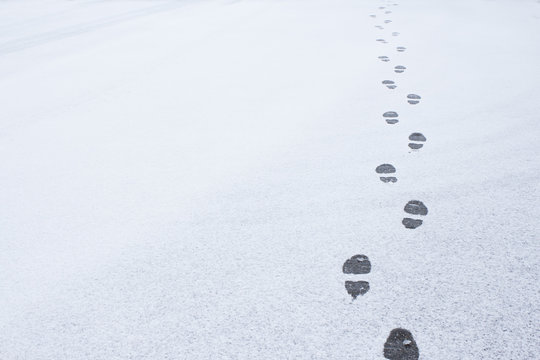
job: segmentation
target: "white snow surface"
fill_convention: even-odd
[[[0,12],[0,360],[37,359],[383,359],[383,345],[391,329],[401,327],[412,331],[423,360],[537,359],[539,355],[540,115],[540,2],[533,0],[188,0],[2,0]],[[344,289],[343,262],[355,254],[366,254],[372,262],[372,273],[355,277],[369,282],[372,290],[353,302]],[[404,206],[410,200],[422,200],[430,210],[422,226],[414,230],[403,228]],[[374,169],[384,162],[396,166],[398,183],[382,184]],[[410,133],[421,132],[428,138],[422,150],[412,152],[407,146]],[[392,110],[400,114],[400,123],[387,126],[381,113]],[[411,93],[422,95],[421,103],[411,107],[405,99]],[[395,80],[398,89],[388,90],[380,81]],[[392,72],[396,64],[408,67],[402,75]],[[384,54],[392,60],[386,63],[377,59]]]

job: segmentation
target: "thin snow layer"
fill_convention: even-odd
[[[540,103],[537,90],[540,77],[540,4],[533,0],[396,0],[390,15],[377,8],[387,2],[377,0],[129,1],[7,0],[0,3],[0,359],[383,359],[383,346],[390,331],[400,327],[412,332],[422,359],[534,359],[539,352],[539,255]],[[411,200],[422,201],[430,210],[416,230],[403,227],[404,206]],[[356,254],[365,254],[373,264],[370,274],[343,275],[342,264]],[[343,286],[349,280],[370,282],[370,291],[353,302]],[[398,183],[379,182],[376,166],[391,162],[398,170]],[[410,133],[422,133],[428,139],[418,151],[408,149]],[[399,124],[388,125],[381,115],[389,110],[399,113]],[[419,105],[409,106],[406,95],[413,93],[423,97]],[[399,86],[391,92],[379,83],[390,78]],[[407,66],[403,75],[392,72],[395,65]]]

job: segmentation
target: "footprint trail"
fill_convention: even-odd
[[[419,103],[421,98],[419,95],[415,94],[409,94],[408,96],[407,94],[408,103],[412,105],[415,105]]]
[[[404,210],[407,213],[411,215],[421,216],[425,216],[428,214],[428,210],[424,203],[420,201],[416,200],[411,200],[405,205]],[[402,224],[408,229],[415,229],[423,224],[423,220],[419,219],[407,218],[402,219]]]
[[[427,141],[426,137],[421,133],[415,132],[416,133],[412,133],[409,137],[410,142],[411,141],[408,145],[410,149],[417,150],[421,149],[424,145],[423,143]]]
[[[398,116],[399,116],[397,112],[393,111],[388,111],[383,114],[383,117],[387,123],[392,125],[395,124],[399,122]]]
[[[364,255],[356,255],[345,261],[342,270],[344,274],[351,275],[358,275],[369,274],[371,271],[371,263],[368,257]],[[352,298],[354,300],[359,296],[365,295],[370,289],[369,282],[365,281],[345,281],[345,288],[347,292]]]
[[[383,80],[382,83],[384,86],[385,84],[387,88],[392,90],[398,87],[396,86],[394,81],[390,80]]]
[[[380,164],[376,169],[376,173],[379,174],[394,174],[396,173],[396,169],[393,165],[389,164]],[[397,182],[397,178],[394,176],[382,176],[381,175],[380,180],[385,183],[393,183]]]

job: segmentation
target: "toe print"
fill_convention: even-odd
[[[389,89],[394,89],[398,86],[396,86],[394,81],[390,80],[385,80],[381,82],[383,83],[381,84],[387,85],[385,86]]]
[[[342,269],[344,274],[353,275],[369,274],[371,271],[371,264],[368,257],[364,255],[356,255],[345,261]],[[349,295],[351,295],[354,301],[359,295],[364,295],[369,291],[370,287],[368,281],[345,281],[345,288]]]
[[[428,214],[428,210],[424,203],[420,201],[416,200],[411,200],[405,205],[404,210],[406,213],[417,216],[425,216]],[[423,221],[421,219],[403,218],[402,224],[408,229],[415,229],[422,225]]]
[[[401,65],[397,65],[399,66],[395,66],[394,71],[397,73],[403,73],[406,69],[406,67]]]
[[[388,62],[391,60],[386,56],[381,56],[377,57],[382,61],[384,62]]]
[[[407,330],[399,328],[392,330],[385,343],[383,352],[386,359],[393,360],[419,360],[419,350],[415,341],[411,333]]]
[[[409,94],[408,96],[407,94],[408,103],[414,105],[418,104],[420,101],[421,97],[419,95],[413,94]]]
[[[403,52],[407,49],[406,48],[401,46],[396,48],[398,52]]]
[[[371,269],[371,265],[370,261],[368,257],[364,255],[356,255],[345,261],[343,268],[343,274],[352,274],[356,275],[361,274],[366,274],[370,273]]]
[[[388,124],[395,124],[399,122],[398,115],[398,113],[393,111],[388,111],[383,114],[383,116]]]
[[[408,145],[411,149],[416,150],[417,150],[423,147],[424,145],[423,143],[427,140],[425,136],[421,133],[413,133],[409,136],[409,140],[411,141]]]
[[[389,164],[380,164],[376,169],[376,173],[379,174],[394,174],[396,173],[396,169],[393,165]],[[382,176],[381,175],[380,180],[385,183],[393,183],[397,182],[397,178],[394,176]]]
[[[410,214],[415,215],[420,215],[424,216],[428,214],[428,210],[426,206],[425,206],[423,202],[416,200],[410,200],[406,205],[404,209],[404,211]]]

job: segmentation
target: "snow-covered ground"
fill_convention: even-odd
[[[160,0],[2,0],[0,12],[0,359],[384,359],[383,347],[392,328],[409,329],[424,360],[537,359],[539,352],[540,180],[540,3],[535,0]],[[402,226],[406,202],[419,199],[430,210],[415,230]],[[343,274],[343,263],[357,253],[369,257],[372,272],[361,275]],[[370,291],[353,301],[344,286],[344,281],[369,281]],[[387,162],[395,166],[397,183],[382,183],[374,168]],[[410,150],[408,136],[418,131],[428,139],[420,150]],[[399,123],[389,126],[381,114],[390,110],[399,113]],[[422,96],[418,105],[407,104],[408,93]],[[397,89],[387,89],[382,80],[394,80]],[[404,73],[393,72],[396,65],[406,66]]]

